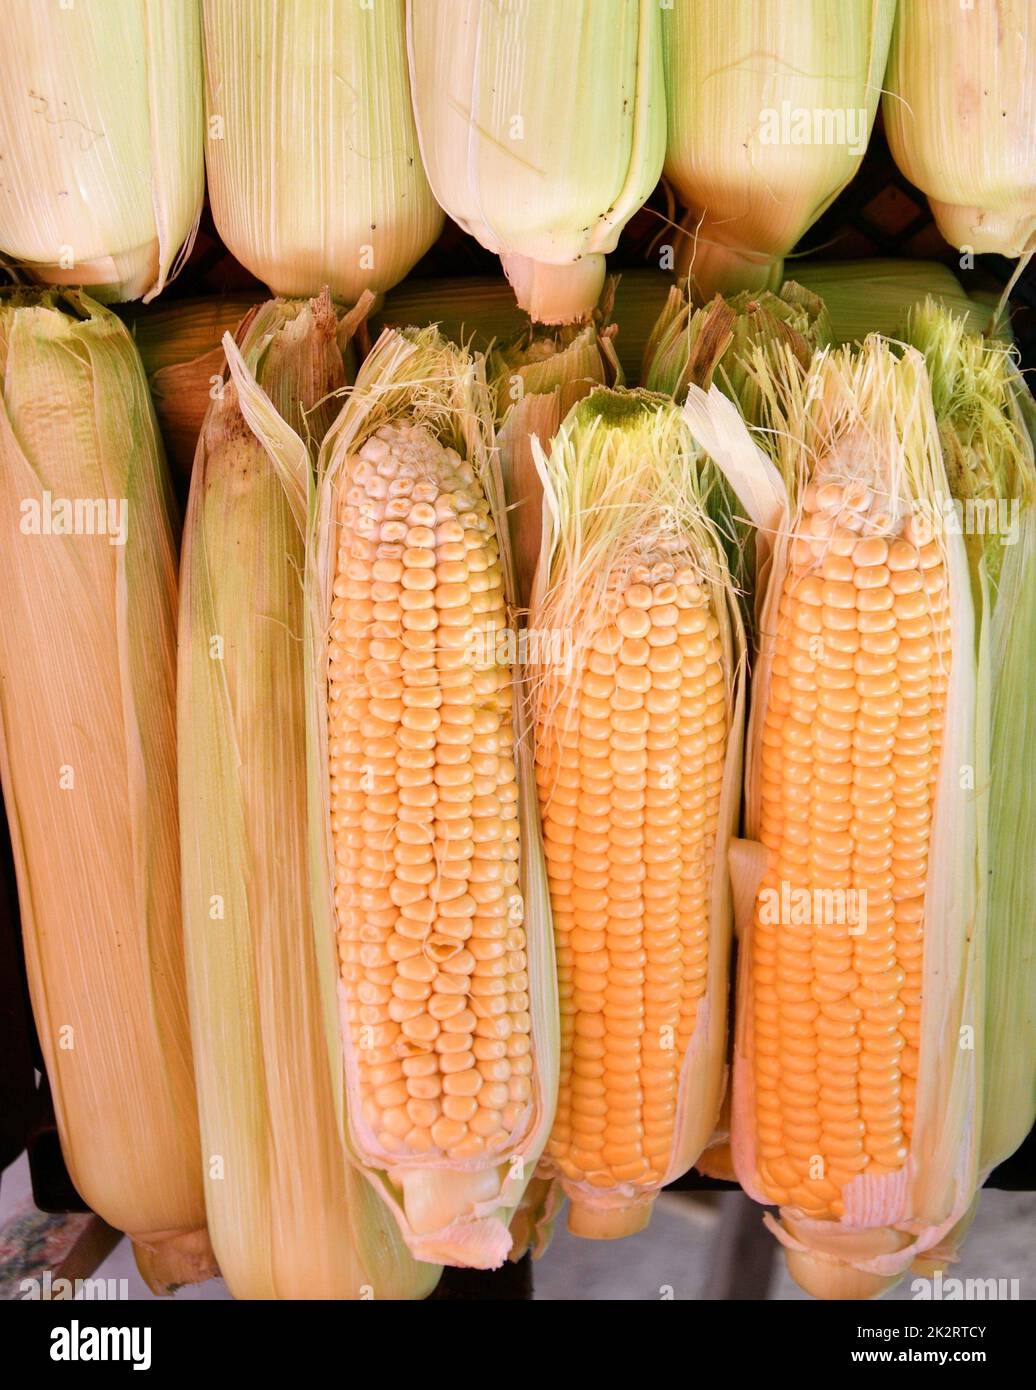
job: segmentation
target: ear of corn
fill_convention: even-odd
[[[928,0],[899,0],[882,108],[890,149],[902,172],[927,195],[938,229],[952,246],[978,254],[993,252],[1015,258],[1036,248],[1036,73],[1031,57],[1036,38],[1036,14],[1026,0],[978,0],[968,5],[933,3]]]
[[[16,291],[0,297],[0,505],[6,535],[0,550],[0,704],[3,787],[15,856],[28,976],[65,1159],[79,1193],[105,1220],[132,1236],[141,1270],[154,1288],[207,1277],[215,1271],[205,1225],[180,926],[175,743],[176,548],[168,485],[144,376],[129,336],[115,317],[80,293]]]
[[[977,1185],[983,1026],[982,759],[981,700],[967,559],[961,537],[930,528],[948,497],[923,358],[873,338],[855,355],[846,350],[819,355],[806,376],[793,358],[771,375],[761,367],[785,497],[758,515],[775,536],[765,575],[746,760],[745,841],[735,854],[736,899],[741,905],[732,1157],[748,1195],[781,1208],[779,1223],[767,1220],[787,1249],[790,1272],[808,1291],[828,1297],[865,1297],[893,1283],[916,1257],[935,1248],[966,1214]],[[744,476],[753,466],[747,440],[728,476],[743,496],[754,492]],[[754,490],[773,499],[772,465]]]
[[[719,535],[708,516],[709,475],[675,406],[659,396],[598,390],[572,409],[548,452],[536,450],[543,478],[549,535],[536,581],[529,624],[539,642],[559,638],[559,650],[542,654],[534,680],[538,779],[557,946],[562,1028],[560,1092],[546,1163],[570,1196],[569,1229],[591,1237],[622,1236],[644,1227],[660,1186],[685,1172],[707,1144],[723,1093],[730,898],[725,854],[739,799],[744,644],[736,599]]]
[[[1029,908],[1036,893],[1036,836],[1031,793],[1036,780],[1036,726],[1027,692],[1036,657],[1036,466],[1024,412],[1032,410],[1028,389],[1018,375],[1010,346],[967,333],[963,322],[929,301],[911,311],[906,338],[926,356],[951,495],[956,505],[947,521],[963,531],[979,628],[978,663],[981,680],[981,708],[988,742],[985,787],[988,904],[986,1034],[980,1165],[983,1174],[1014,1152],[1029,1132],[1036,1114],[1036,937]]]
[[[218,395],[226,362],[222,346],[225,333],[236,334],[246,316],[259,308],[259,298],[253,293],[173,300],[140,311],[135,305],[117,310],[131,333],[147,376],[168,453],[171,439],[177,444],[178,464],[189,478],[200,429],[211,401]]]
[[[556,1095],[556,998],[547,896],[519,669],[509,649],[513,572],[492,441],[492,417],[483,359],[469,357],[429,330],[383,333],[322,448],[307,567],[310,765],[314,913],[335,1075],[346,1141],[419,1257],[478,1267],[497,1266],[512,1246],[507,1227],[545,1143]]]
[[[201,299],[185,299],[141,313],[122,313],[132,334],[145,369],[165,449],[173,474],[186,492],[199,435],[214,389],[218,389],[225,363],[221,343],[224,332],[234,330],[246,313],[256,305],[256,295],[245,294]]]
[[[270,302],[253,315],[233,356],[234,375],[210,406],[195,465],[184,545],[179,672],[180,779],[184,880],[184,918],[209,1223],[223,1276],[235,1297],[344,1299],[420,1297],[433,1286],[439,1271],[411,1261],[387,1213],[341,1151],[334,1109],[310,916],[308,881],[302,586],[310,463],[306,437],[318,444],[329,420],[324,398],[347,382],[336,316],[327,299],[305,303]]]
[[[718,295],[703,308],[695,308],[686,287],[673,288],[645,348],[640,378],[644,386],[682,401],[691,382],[706,390],[715,378],[722,392],[738,403],[748,423],[761,424],[761,409],[753,376],[747,361],[756,350],[773,353],[786,344],[803,366],[807,367],[815,349],[831,342],[831,325],[823,300],[791,280],[786,282],[778,294],[743,292],[725,299]]]
[[[930,297],[966,319],[971,332],[983,332],[990,323],[991,311],[968,295],[954,273],[940,262],[878,258],[846,261],[793,260],[791,264],[796,281],[822,298],[831,321],[832,339],[836,344],[861,342],[871,331],[901,339],[905,331],[907,315],[912,307]]]
[[[566,323],[590,314],[605,283],[605,253],[613,249],[624,225],[656,186],[665,150],[665,98],[662,75],[660,11],[656,0],[518,0],[504,7],[487,0],[421,0],[407,9],[410,69],[422,154],[435,195],[452,218],[489,250],[498,253],[521,307],[537,322]]]
[[[179,268],[193,244],[204,195],[200,20],[197,0],[26,5],[17,0],[2,0],[0,7],[0,147],[4,152],[4,176],[0,188],[0,253],[37,280],[53,284],[84,284],[98,300],[153,299]]]
[[[237,259],[279,295],[317,295],[327,284],[334,298],[354,305],[364,290],[380,293],[400,281],[435,240],[444,221],[425,177],[418,150],[408,83],[404,30],[404,0],[380,0],[367,6],[354,0],[251,0],[246,4],[204,0],[208,186],[214,219],[224,242]]]
[[[858,171],[874,119],[888,50],[895,0],[801,0],[793,8],[778,0],[735,6],[723,0],[675,0],[662,10],[669,126],[665,176],[686,208],[675,261],[678,274],[693,273],[704,294],[779,287],[783,279],[783,258]]]
[[[207,297],[191,297],[161,302],[144,309],[134,305],[116,310],[129,329],[149,379],[154,379],[158,373],[181,367],[200,357],[222,350],[222,339],[226,332],[234,333],[246,313],[259,305],[259,297],[256,293],[245,292]]]
[[[543,490],[535,455],[536,442],[552,440],[573,404],[600,385],[622,384],[623,374],[614,349],[616,329],[609,323],[617,281],[610,279],[592,321],[553,330],[529,327],[513,341],[490,352],[488,367],[498,424],[497,443],[515,565],[517,605],[527,611],[544,537]],[[556,1180],[538,1177],[530,1183],[511,1223],[513,1260],[530,1247],[538,1259],[548,1248],[563,1195]]]

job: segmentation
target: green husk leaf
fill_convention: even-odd
[[[1026,1136],[1036,1114],[1036,936],[1030,907],[1036,890],[1036,821],[1031,800],[1036,778],[1036,716],[1028,693],[1036,657],[1036,466],[1028,418],[1036,414],[1009,343],[968,333],[965,321],[929,301],[911,311],[906,339],[926,356],[953,506],[948,521],[963,531],[978,619],[979,665],[984,674],[983,703],[986,739],[984,802],[988,823],[985,879],[988,895],[986,1034],[980,1167],[984,1173],[1014,1152]]]

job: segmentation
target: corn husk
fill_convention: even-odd
[[[253,294],[185,300],[151,310],[123,314],[135,341],[145,369],[166,453],[178,488],[186,494],[200,431],[214,391],[220,390],[225,362],[221,341],[224,332],[233,331],[245,314],[257,304]]]
[[[338,492],[346,462],[379,427],[398,418],[421,423],[461,454],[481,481],[494,515],[506,595],[514,594],[514,571],[493,437],[492,411],[483,358],[459,350],[432,329],[384,332],[358,373],[356,384],[320,449],[315,502],[311,505],[306,577],[307,709],[313,914],[337,1109],[346,1146],[395,1219],[409,1248],[418,1258],[479,1268],[495,1268],[507,1257],[513,1241],[507,1227],[532,1176],[552,1120],[556,1098],[558,1055],[556,982],[548,900],[521,667],[514,664],[514,719],[521,827],[520,885],[523,901],[529,981],[533,1099],[526,1122],[509,1148],[465,1160],[419,1155],[397,1159],[377,1148],[364,1129],[360,1110],[354,1048],[339,979],[336,942],[335,863],[329,815],[330,792],[327,707],[328,631],[337,544]]]
[[[185,935],[210,1229],[223,1276],[235,1297],[254,1299],[418,1298],[434,1287],[439,1270],[413,1262],[371,1188],[344,1158],[336,1125],[311,924],[308,885],[302,583],[310,457],[335,413],[327,397],[347,383],[337,317],[327,298],[309,303],[270,301],[243,324],[230,380],[209,408],[194,470],[183,552],[178,708]]]
[[[222,338],[227,331],[233,333],[248,310],[258,307],[261,298],[257,293],[239,292],[233,294],[183,298],[165,301],[146,307],[128,306],[117,311],[129,329],[149,379],[160,373],[222,350]]]
[[[402,280],[437,237],[444,221],[421,167],[408,87],[404,31],[404,0],[378,0],[370,5],[351,0],[249,0],[248,4],[203,0],[209,195],[215,224],[231,253],[276,294],[288,296],[315,296],[327,285],[335,299],[354,305],[366,289],[379,294]]]
[[[705,308],[695,309],[686,288],[674,288],[645,348],[640,377],[645,387],[682,402],[691,383],[707,390],[714,378],[722,391],[738,404],[747,422],[757,426],[763,424],[763,406],[748,363],[755,351],[776,354],[786,345],[806,369],[815,350],[831,342],[830,321],[823,300],[794,282],[786,281],[779,294],[743,292],[727,299],[717,295]]]
[[[657,1190],[684,1174],[699,1159],[715,1128],[726,1084],[726,1015],[732,910],[727,848],[738,823],[747,650],[736,590],[727,565],[724,538],[709,515],[719,477],[699,452],[675,404],[654,393],[598,389],[572,408],[549,446],[534,442],[533,453],[543,481],[543,543],[533,589],[529,626],[537,634],[560,632],[568,637],[567,668],[561,675],[546,662],[531,671],[532,697],[538,728],[565,717],[556,707],[560,690],[578,683],[588,655],[587,641],[613,576],[651,547],[673,547],[674,563],[696,565],[719,627],[730,712],[713,865],[708,883],[709,921],[706,986],[698,1005],[695,1028],[680,1063],[674,1134],[664,1176],[656,1187],[570,1180],[547,1150],[540,1174],[557,1179],[570,1200],[569,1229],[596,1239],[633,1234],[646,1225]]]
[[[656,0],[514,0],[505,7],[488,0],[424,0],[408,10],[408,40],[412,87],[422,154],[435,195],[452,218],[489,250],[499,254],[520,306],[538,323],[567,323],[589,315],[600,297],[605,277],[605,253],[615,248],[621,229],[656,186],[665,150],[665,100],[662,76],[660,10]]]
[[[77,0],[73,3],[24,4],[19,0],[2,0],[0,7],[0,155],[5,173],[0,181],[0,256],[29,278],[49,284],[84,284],[98,301],[152,299],[177,272],[193,245],[204,194],[199,0],[158,3],[153,0]]]
[[[736,6],[721,0],[675,0],[662,10],[669,122],[665,175],[686,210],[675,249],[678,276],[693,272],[704,296],[747,289],[777,289],[784,279],[783,259],[859,170],[874,119],[888,50],[895,0],[801,0],[792,7],[779,0]]]
[[[954,273],[939,262],[888,258],[865,260],[836,261],[792,260],[787,267],[797,281],[823,299],[830,317],[835,344],[861,342],[871,332],[902,338],[910,308],[930,297],[952,309],[955,314],[965,316],[972,332],[986,331],[992,314],[968,295]]]
[[[974,332],[982,331],[992,336],[998,337],[1007,343],[1014,344],[1015,338],[1010,316],[1010,305],[1005,300],[1003,293],[986,290],[975,290],[970,292],[968,297],[972,304],[978,311],[979,325],[975,325],[973,317],[968,320],[969,329]]]
[[[520,610],[527,610],[543,543],[543,486],[536,460],[536,448],[549,446],[572,406],[599,386],[621,385],[624,379],[615,351],[616,326],[608,322],[612,309],[616,279],[607,283],[601,305],[588,322],[552,330],[530,326],[514,340],[490,352],[488,362],[489,381],[495,404],[499,461],[514,556],[516,602]],[[560,1184],[551,1178],[536,1177],[529,1185],[511,1223],[512,1261],[531,1249],[535,1259],[546,1253],[563,1200]]]
[[[1032,807],[1032,788],[1036,781],[1036,722],[1027,690],[1036,657],[1036,465],[1026,415],[1034,413],[1028,391],[1018,374],[1010,345],[968,334],[962,321],[930,302],[911,311],[906,337],[926,357],[954,509],[948,522],[963,531],[978,622],[978,666],[984,682],[980,706],[988,740],[985,808],[988,824],[984,881],[988,884],[986,1036],[980,1165],[983,1175],[1018,1149],[1036,1118],[1036,935],[1028,905],[1036,892],[1036,827]]]
[[[554,330],[537,330],[532,326],[509,343],[493,349],[487,362],[498,428],[497,441],[516,568],[516,601],[520,608],[527,608],[540,552],[542,533],[542,485],[533,452],[533,440],[549,443],[572,406],[598,386],[622,385],[623,375],[615,351],[616,326],[609,323],[614,291],[609,285],[604,304],[591,321]]]
[[[143,371],[127,332],[114,316],[79,292],[17,290],[0,295],[0,513],[4,521],[0,617],[0,765],[16,866],[28,978],[65,1161],[79,1193],[105,1221],[131,1235],[142,1272],[154,1289],[208,1277],[216,1271],[206,1233],[180,925],[175,739],[176,543],[167,478]]]
[[[841,1188],[846,1216],[819,1220],[789,1206],[765,1221],[785,1247],[791,1274],[809,1292],[825,1298],[868,1298],[895,1283],[917,1257],[945,1248],[946,1238],[965,1220],[979,1182],[980,1115],[983,1054],[985,901],[982,880],[983,796],[982,674],[976,656],[976,622],[964,543],[959,535],[941,534],[950,585],[952,658],[924,905],[923,998],[915,1117],[905,1166],[884,1176],[859,1176]],[[870,478],[901,507],[941,516],[949,497],[924,359],[911,348],[898,357],[892,345],[872,336],[856,354],[845,348],[819,354],[805,377],[792,355],[775,371],[758,359],[759,387],[770,394],[772,459],[759,451],[714,386],[708,396],[692,385],[685,411],[692,430],[726,474],[764,536],[772,538],[759,569],[757,652],[746,755],[745,834],[732,855],[739,953],[732,1119],[732,1155],[740,1183],[754,1200],[768,1202],[758,1174],[754,1109],[753,977],[749,968],[755,899],[768,867],[768,853],[759,841],[762,767],[761,739],[772,664],[777,610],[804,489],[819,463],[839,455],[852,460],[853,476]],[[974,791],[962,782],[962,768],[975,770]],[[975,1046],[962,1046],[966,1029],[974,1029]]]
[[[939,231],[954,248],[977,254],[991,252],[1014,258],[1036,249],[1036,68],[1032,57],[1036,39],[1036,13],[1028,0],[899,0],[882,108],[890,149],[902,172],[927,195]]]

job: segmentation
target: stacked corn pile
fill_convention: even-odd
[[[1034,246],[1031,9],[1018,1],[810,0],[799,7],[697,0],[378,0],[131,0],[31,7],[0,0],[0,253],[18,287],[0,297],[0,452],[4,520],[0,751],[35,1010],[66,1158],[85,1199],[129,1235],[155,1288],[221,1271],[239,1298],[422,1298],[448,1263],[486,1269],[545,1245],[563,1197],[574,1233],[606,1239],[643,1229],[660,1188],[695,1164],[728,1170],[761,1202],[802,1286],[823,1297],[866,1297],[956,1254],[986,1173],[1019,1145],[1036,1111],[1031,781],[1036,736],[1024,686],[1036,647],[1034,415],[998,306],[972,301],[943,264],[784,262],[861,164],[882,89],[891,147],[955,248],[1026,258]],[[152,300],[183,266],[199,226],[206,160],[212,218],[228,249],[271,290],[113,314],[96,301]],[[400,283],[440,233],[446,212],[501,262],[507,279]],[[659,227],[659,269],[607,279],[605,258],[661,176],[680,225]],[[177,585],[177,527],[147,385],[189,509]],[[53,843],[68,846],[68,873],[51,873]],[[728,1029],[733,931],[738,985]]]

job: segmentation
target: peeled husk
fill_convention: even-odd
[[[404,0],[360,4],[355,0],[251,0],[246,4],[203,0],[208,188],[213,217],[223,241],[238,261],[280,296],[312,296],[328,285],[334,299],[352,305],[366,290],[379,294],[402,280],[438,236],[444,220],[421,166],[409,91],[404,31]]]
[[[728,298],[717,296],[701,309],[694,308],[688,288],[674,288],[645,348],[640,377],[644,386],[682,401],[691,382],[706,390],[715,379],[721,390],[739,405],[746,421],[757,426],[763,423],[759,394],[747,362],[756,350],[772,354],[787,346],[805,369],[815,350],[831,342],[831,325],[823,300],[793,281],[787,281],[778,294],[743,292]]]
[[[1036,14],[1028,0],[976,0],[969,4],[934,3],[930,0],[899,0],[889,59],[882,113],[890,148],[901,171],[926,194],[939,231],[953,247],[976,254],[997,253],[1013,259],[1036,250],[1036,66],[1031,59],[1036,42]]]
[[[925,900],[924,997],[915,1119],[906,1166],[888,1177],[857,1178],[842,1189],[848,1213],[841,1219],[815,1219],[792,1207],[764,1220],[787,1250],[789,1271],[805,1290],[824,1298],[868,1298],[897,1282],[916,1258],[946,1247],[947,1237],[964,1221],[979,1183],[983,1056],[985,901],[982,882],[982,677],[976,657],[976,620],[963,540],[949,532],[942,536],[950,586],[952,660]],[[949,496],[923,356],[872,336],[856,354],[845,348],[818,354],[807,374],[789,353],[783,366],[757,361],[759,388],[769,396],[772,458],[762,453],[714,386],[708,395],[692,385],[685,410],[690,426],[734,487],[767,544],[759,560],[758,639],[746,756],[745,836],[732,851],[739,952],[732,1118],[732,1157],[745,1192],[761,1203],[769,1202],[756,1174],[751,943],[754,905],[769,853],[759,842],[761,745],[778,605],[801,496],[815,461],[853,440],[860,468],[872,468],[886,489],[937,516]],[[961,790],[960,768],[974,768],[976,791]],[[974,1028],[974,1047],[960,1046],[964,1026]]]
[[[516,568],[516,601],[522,609],[528,606],[542,541],[542,486],[533,451],[536,439],[545,445],[553,438],[572,406],[598,386],[622,385],[623,373],[615,352],[616,326],[609,324],[614,291],[610,282],[602,306],[588,322],[551,331],[532,326],[509,344],[493,349],[488,358],[488,372],[495,403],[498,449]]]
[[[130,1235],[141,1271],[156,1292],[216,1273],[206,1231],[181,932],[175,731],[177,556],[170,490],[143,371],[129,335],[116,317],[80,292],[18,290],[0,295],[0,510],[7,533],[0,551],[0,719],[0,766],[15,861],[30,991],[66,1165],[81,1196],[105,1221]],[[27,503],[45,508],[48,493],[55,502],[105,499],[126,505],[124,544],[103,533],[35,534],[25,529]]]
[[[605,253],[615,248],[621,229],[652,192],[661,171],[666,135],[658,0],[518,0],[503,7],[493,0],[427,0],[407,8],[411,81],[422,155],[435,196],[453,219],[487,249],[500,255],[519,304],[538,323],[569,323],[590,315],[604,287]]]
[[[302,581],[311,456],[335,413],[325,398],[347,383],[338,318],[327,298],[310,302],[271,301],[242,324],[230,379],[209,408],[196,460],[184,540],[179,658],[179,756],[185,935],[210,1230],[223,1276],[235,1297],[254,1299],[395,1299],[421,1297],[433,1288],[440,1271],[411,1261],[391,1219],[342,1151],[335,1117],[310,916],[308,880]]]
[[[675,0],[662,10],[669,123],[665,177],[686,210],[674,245],[678,275],[693,273],[705,297],[747,289],[777,289],[784,279],[783,259],[860,169],[864,148],[877,110],[896,0],[799,0],[791,7],[782,0],[760,0],[750,5],[729,4],[727,0]],[[829,127],[818,123],[824,112],[846,124],[842,139],[798,140],[792,120],[797,111],[812,135],[824,137]],[[850,140],[849,112],[863,127]]]
[[[959,504],[977,617],[981,704],[987,742],[983,807],[988,825],[985,844],[988,924],[986,949],[985,1082],[983,1092],[980,1167],[984,1175],[1020,1147],[1036,1116],[1036,934],[1028,906],[1036,892],[1036,821],[1032,807],[1032,789],[1036,782],[1036,718],[1027,691],[1036,659],[1036,465],[1029,425],[1036,411],[1009,344],[968,334],[962,321],[930,302],[912,311],[905,338],[926,356],[951,495]]]
[[[337,545],[337,496],[347,459],[381,426],[398,418],[421,423],[461,454],[480,480],[492,508],[513,627],[514,571],[497,457],[493,445],[492,405],[482,356],[465,353],[432,329],[384,332],[367,359],[320,451],[314,499],[310,507],[306,577],[307,734],[308,742],[313,917],[323,996],[325,1025],[339,1124],[348,1151],[393,1216],[411,1252],[419,1259],[478,1268],[496,1268],[513,1248],[509,1224],[531,1180],[550,1127],[556,1101],[558,1057],[557,991],[551,925],[522,668],[514,665],[514,713],[521,830],[520,875],[529,976],[533,1099],[526,1124],[509,1149],[463,1161],[417,1155],[391,1162],[368,1145],[359,1118],[352,1037],[345,1018],[337,958],[334,855],[329,815],[328,730],[328,629]]]
[[[32,280],[50,284],[84,285],[97,301],[151,300],[180,269],[194,242],[204,195],[201,32],[198,0],[158,3],[153,0],[81,0],[77,3],[24,4],[21,0],[0,0],[0,155],[5,173],[0,184],[0,257]]]

